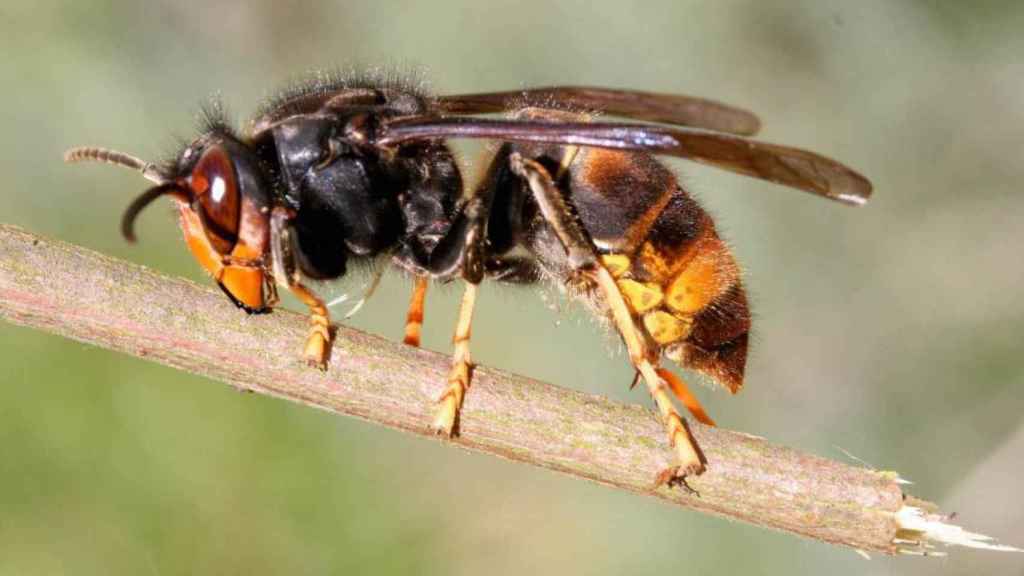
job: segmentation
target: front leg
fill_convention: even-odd
[[[322,298],[302,283],[293,251],[290,222],[292,213],[286,208],[279,206],[272,209],[271,217],[271,249],[274,274],[276,280],[291,291],[310,311],[310,329],[303,351],[303,359],[311,366],[325,371],[332,337],[331,333],[329,312]]]

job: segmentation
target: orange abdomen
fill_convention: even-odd
[[[631,311],[655,348],[684,367],[708,375],[734,393],[742,386],[751,319],[737,264],[725,243],[720,239],[710,216],[684,191],[670,171],[648,155],[593,149],[579,152],[573,164],[572,194],[585,225],[602,255],[603,262],[617,282]],[[611,213],[630,215],[617,221],[607,216]]]

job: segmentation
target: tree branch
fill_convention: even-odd
[[[306,334],[306,318],[288,311],[246,317],[216,291],[61,242],[40,238],[14,227],[0,225],[0,314],[9,321],[152,360],[262,394],[268,394],[426,436],[437,397],[444,387],[449,358],[339,326],[328,372],[308,369],[297,355]],[[473,387],[466,397],[457,445],[658,498],[676,505],[862,550],[886,553],[929,553],[933,541],[1000,548],[945,523],[931,505],[903,495],[898,475],[834,462],[775,445],[749,435],[692,424],[693,431],[709,462],[707,473],[690,481],[699,498],[680,489],[652,488],[656,473],[669,465],[672,457],[656,414],[642,407],[614,403],[606,399],[482,367],[475,370]]]

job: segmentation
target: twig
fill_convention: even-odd
[[[41,238],[10,226],[0,225],[0,314],[9,321],[149,359],[259,393],[269,394],[426,436],[437,397],[443,388],[449,359],[444,355],[417,349],[339,326],[328,372],[309,369],[296,354],[307,331],[304,317],[283,310],[264,316],[245,316],[215,291],[65,243]],[[689,481],[699,497],[677,488],[652,488],[653,479],[672,459],[656,415],[642,407],[614,403],[606,399],[482,367],[476,370],[460,424],[461,435],[451,444],[550,469],[657,498],[685,507],[867,551],[887,553],[929,553],[932,541],[999,548],[943,522],[930,505],[904,495],[898,475],[830,461],[774,445],[749,435],[692,424],[693,431],[708,458],[708,472]]]

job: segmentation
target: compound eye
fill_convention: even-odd
[[[238,186],[234,166],[225,149],[217,144],[205,151],[193,170],[189,182],[193,196],[192,207],[198,214],[211,245],[222,255],[230,254],[238,239],[240,215],[240,202]]]

